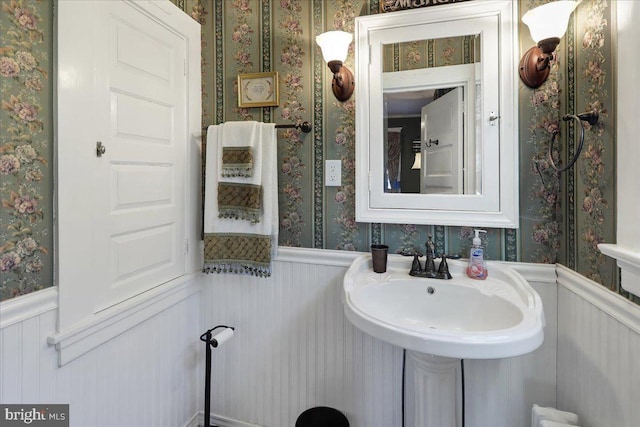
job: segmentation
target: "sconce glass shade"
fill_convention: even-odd
[[[411,168],[412,169],[421,169],[421,157],[422,157],[420,152],[416,152],[415,155],[414,162]]]
[[[353,34],[341,31],[329,31],[316,36],[316,42],[321,48],[324,59],[330,69],[333,73],[332,88],[334,95],[339,101],[344,102],[348,100],[353,93],[355,85],[352,72],[346,67],[343,64],[347,57],[350,43],[353,39]]]
[[[316,36],[316,42],[321,48],[324,60],[328,63],[332,61],[339,61],[342,63],[346,60],[348,53],[349,46],[353,39],[353,34],[342,31],[329,31]]]
[[[520,78],[526,86],[534,89],[539,87],[546,81],[550,71],[550,63],[552,55],[560,41],[566,32],[570,15],[578,5],[579,1],[567,0],[558,0],[535,8],[529,11],[522,17],[522,21],[528,25],[531,36],[537,44],[525,52],[519,63],[519,70]]]
[[[561,39],[566,32],[570,15],[577,6],[578,2],[570,0],[561,0],[545,4],[530,10],[522,17],[522,21],[529,27],[530,33],[533,40],[538,43],[544,40],[554,38]]]

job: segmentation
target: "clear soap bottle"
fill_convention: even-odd
[[[473,244],[470,250],[469,260],[468,265],[466,270],[467,276],[473,279],[482,280],[486,279],[488,275],[487,265],[484,259],[484,250],[481,244],[481,240],[478,233],[485,233],[487,231],[475,229],[475,236],[472,242]]]

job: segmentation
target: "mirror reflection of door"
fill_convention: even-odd
[[[399,192],[404,193],[443,194],[481,194],[481,182],[478,178],[482,172],[481,151],[477,145],[481,143],[481,124],[477,121],[481,105],[479,77],[480,73],[476,63],[383,73],[383,82],[384,125],[385,131],[383,159],[381,159],[383,173],[387,174],[388,165],[389,135],[388,129],[392,127],[402,127],[401,137],[402,153]],[[437,125],[450,126],[449,132],[455,132],[454,138],[461,138],[460,144],[454,146],[451,138],[446,138],[442,145],[429,144],[424,135],[423,107],[432,103],[432,114]],[[412,169],[415,155],[412,151],[412,142],[417,139],[424,140],[426,145],[431,145],[428,154],[435,154],[430,160],[431,168]],[[397,192],[398,188],[393,189],[386,185],[389,180],[386,174],[384,180],[384,193]],[[441,131],[435,128],[430,130],[431,134]],[[431,136],[434,141],[439,138]],[[423,175],[425,170],[429,175]]]
[[[421,193],[426,194],[442,193],[463,194],[463,91],[462,87],[457,87],[421,108],[421,127],[423,131],[421,145],[422,156]]]

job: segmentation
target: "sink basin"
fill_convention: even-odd
[[[355,259],[345,275],[343,300],[346,317],[358,328],[375,337],[406,349],[437,356],[458,358],[487,359],[510,357],[528,353],[540,346],[543,340],[544,319],[540,297],[521,275],[504,263],[489,263],[489,277],[484,281],[469,279],[464,273],[466,261],[447,260],[453,279],[447,280],[412,277],[408,275],[412,259],[398,255],[389,255],[387,272],[380,274],[372,272],[370,254],[365,254]]]

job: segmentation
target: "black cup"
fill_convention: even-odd
[[[376,244],[371,245],[372,262],[373,266],[373,271],[377,273],[382,273],[386,272],[387,261],[388,249],[388,245]]]

